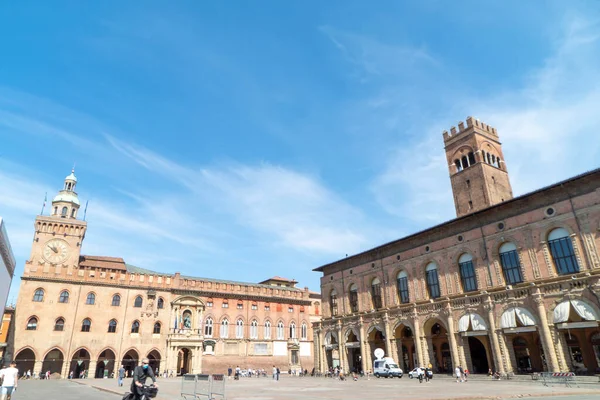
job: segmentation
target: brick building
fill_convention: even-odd
[[[459,364],[474,373],[487,373],[489,369],[503,373],[528,373],[538,371],[575,371],[579,373],[594,373],[600,371],[600,259],[598,252],[600,241],[600,168],[514,199],[497,130],[472,118],[443,135],[457,215],[456,219],[350,257],[316,268],[322,274],[323,320],[315,325],[315,368],[322,370],[340,365],[347,370],[372,370],[374,349],[381,348],[405,369],[432,364],[434,371],[447,373]]]
[[[229,365],[253,368],[270,368],[275,364],[283,370],[313,367],[312,323],[319,319],[320,296],[308,290],[296,288],[296,281],[275,277],[258,284],[212,279],[151,271],[126,264],[122,258],[80,255],[80,251],[86,234],[87,222],[77,218],[80,204],[75,188],[78,182],[72,172],[65,180],[64,186],[52,202],[51,215],[41,215],[36,218],[31,256],[26,262],[19,292],[15,318],[14,353],[21,373],[30,369],[36,373],[50,371],[65,378],[71,371],[77,378],[83,370],[90,377],[111,376],[121,362],[130,371],[142,357],[149,357],[153,368],[176,373],[225,372]]]

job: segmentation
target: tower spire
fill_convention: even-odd
[[[77,179],[74,172],[75,165],[73,165],[72,171],[65,179],[63,188],[54,198],[52,202],[52,211],[51,215],[56,217],[65,218],[76,219],[78,210],[80,206],[80,203],[75,189],[77,184]]]

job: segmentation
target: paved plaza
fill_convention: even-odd
[[[586,384],[579,387],[567,388],[563,386],[545,387],[540,382],[496,381],[472,381],[465,383],[457,383],[450,379],[435,379],[431,382],[419,384],[418,380],[403,379],[361,379],[357,381],[342,381],[325,378],[302,378],[285,376],[279,382],[266,378],[243,378],[239,381],[230,380],[226,382],[226,400],[300,400],[397,399],[504,399],[525,397],[531,399],[551,398],[557,400],[585,400],[598,399],[600,395],[600,384]],[[43,399],[80,400],[119,399],[128,387],[131,380],[122,388],[118,388],[115,380],[90,379],[78,381],[59,380],[41,381],[22,381],[15,400],[36,400]],[[160,392],[157,400],[180,399],[180,379],[160,379]]]

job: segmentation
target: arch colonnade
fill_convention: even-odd
[[[59,347],[50,348],[43,354],[37,354],[30,346],[17,350],[15,358],[20,374],[24,375],[27,371],[31,371],[34,376],[38,376],[40,373],[45,374],[48,370],[52,375],[59,374],[63,378],[70,377],[71,371],[73,379],[82,378],[84,373],[86,378],[110,378],[116,375],[120,366],[124,366],[127,376],[131,376],[133,370],[140,362],[141,358],[148,358],[154,371],[162,371],[161,366],[163,359],[161,352],[157,349],[152,349],[147,352],[142,352],[135,348],[125,350],[121,356],[117,357],[114,349],[106,348],[96,354],[91,354],[87,348],[81,347],[72,352],[71,357],[66,359],[64,350]]]
[[[592,292],[585,295],[564,294],[560,287],[548,285],[473,296],[420,305],[413,305],[398,309],[367,313],[333,319],[315,324],[315,369],[323,371],[339,366],[346,371],[372,371],[374,349],[383,348],[387,356],[393,357],[406,372],[418,366],[431,366],[436,373],[450,373],[458,364],[472,373],[487,373],[489,369],[505,374],[521,374],[544,371],[557,372],[573,371],[579,374],[591,374],[600,371],[600,311]],[[582,281],[572,283],[581,288],[588,288],[600,296],[599,287]]]

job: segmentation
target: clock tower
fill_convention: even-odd
[[[65,178],[64,186],[53,199],[50,215],[40,215],[35,218],[35,235],[30,259],[28,263],[32,272],[41,267],[45,270],[51,267],[62,267],[73,268],[78,266],[80,251],[87,227],[87,222],[77,219],[80,203],[76,191],[77,179],[73,171]]]

